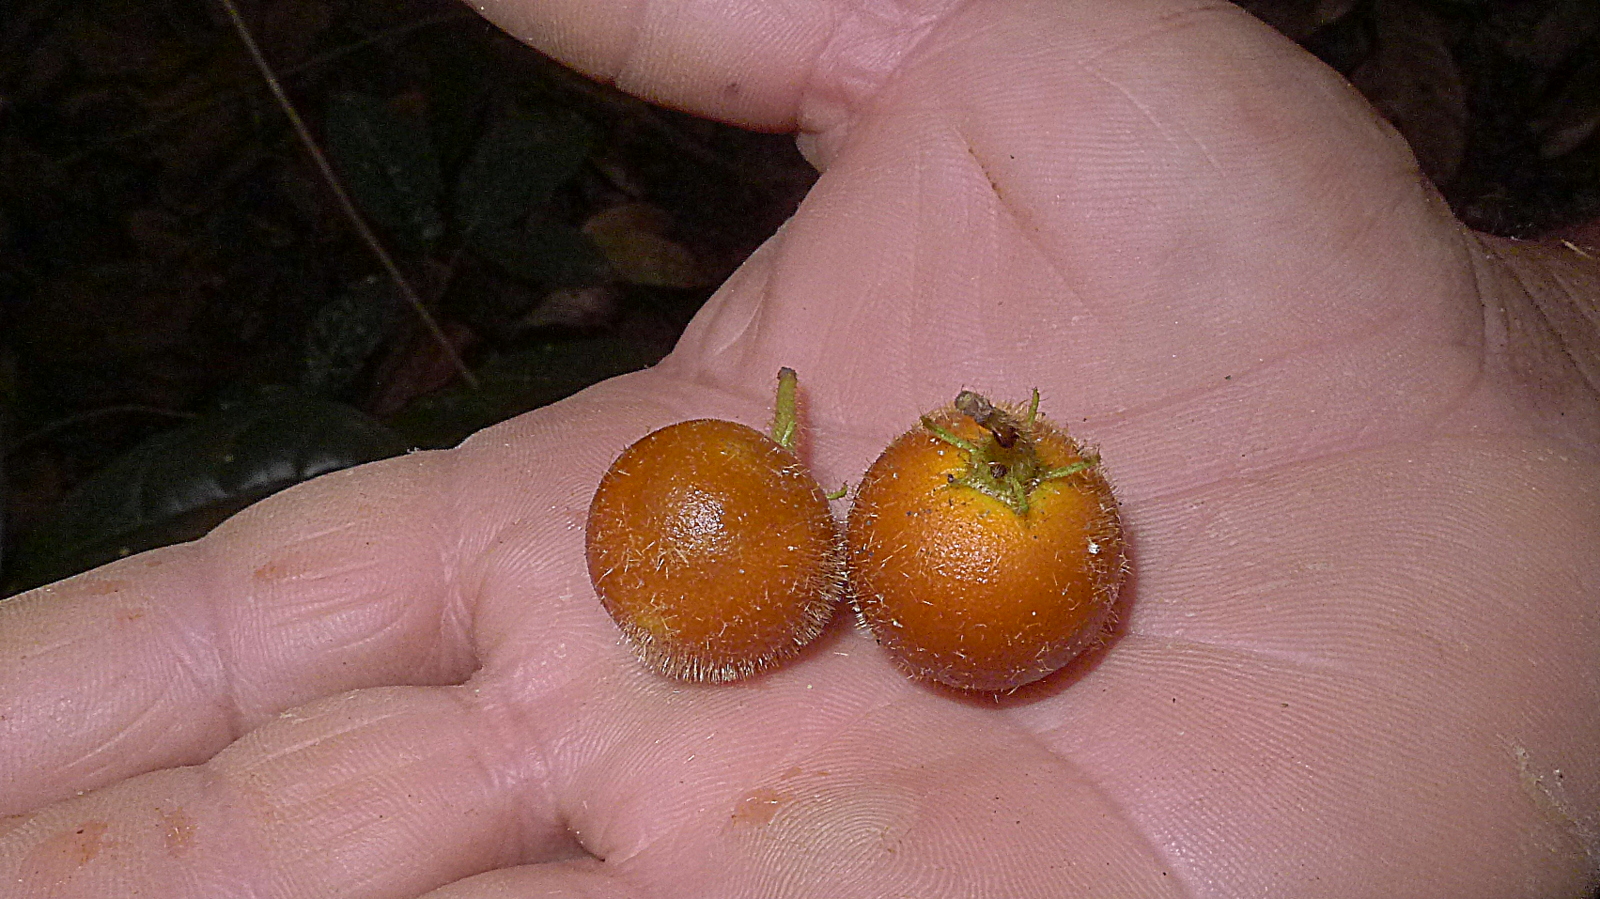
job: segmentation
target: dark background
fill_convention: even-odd
[[[288,96],[437,328],[433,330],[400,293],[323,178],[216,0],[10,0],[0,33],[0,596],[153,546],[195,537],[238,508],[310,475],[420,447],[448,447],[475,430],[659,359],[714,287],[792,212],[815,176],[784,135],[754,135],[649,106],[575,76],[490,27],[453,0],[245,0],[241,14]],[[1344,73],[1402,132],[1457,213],[1474,228],[1513,237],[1577,233],[1600,216],[1600,0],[1250,0],[1240,3]]]

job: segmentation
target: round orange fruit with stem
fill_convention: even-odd
[[[1125,574],[1124,538],[1117,503],[1097,457],[1038,414],[1038,392],[1026,407],[997,406],[975,392],[963,391],[952,406],[922,417],[920,425],[895,440],[868,470],[857,490],[846,531],[850,587],[859,611],[881,645],[913,676],[975,691],[1007,691],[1056,672],[1101,637]]]
[[[793,451],[797,429],[795,372],[784,368],[780,373],[776,416],[771,437],[739,423],[710,419],[681,422],[654,431],[627,448],[604,475],[592,501],[587,522],[586,553],[590,578],[603,605],[647,666],[676,679],[703,682],[727,682],[765,671],[792,657],[822,632],[842,595],[843,575],[838,530],[823,492]]]

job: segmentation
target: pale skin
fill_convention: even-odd
[[[1425,185],[1404,146],[1335,75],[1226,4],[1151,0],[794,0],[498,0],[486,15],[569,64],[651,99],[755,127],[796,130],[823,176],[794,219],[721,288],[666,363],[483,432],[455,451],[412,455],[323,478],[253,507],[199,542],[142,555],[0,604],[0,815],[0,896],[539,897],[1582,896],[1600,860],[1600,475],[1593,259],[1561,244],[1513,245],[1467,233]],[[966,386],[1008,402],[1042,391],[1042,411],[1098,447],[1121,496],[1134,567],[1114,634],[1062,675],[1003,699],[969,698],[910,682],[847,620],[786,669],[743,685],[695,687],[665,681],[638,667],[593,595],[583,564],[583,516],[599,475],[623,446],[666,422],[711,415],[766,427],[777,369],[800,372],[803,450],[826,486],[856,479],[886,442]]]

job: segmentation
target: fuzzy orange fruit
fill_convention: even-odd
[[[592,501],[587,524],[586,551],[589,574],[600,601],[647,665],[666,675],[689,681],[726,682],[759,673],[790,659],[824,630],[842,592],[843,578],[837,528],[821,489],[790,448],[795,430],[793,372],[785,369],[781,376],[775,440],[739,423],[710,419],[681,422],[650,433],[624,451],[605,474]]]
[[[1124,539],[1116,500],[1095,456],[1037,414],[1038,393],[1027,407],[995,407],[980,395],[963,390],[955,405],[923,417],[922,423],[893,442],[869,469],[859,486],[846,530],[850,585],[861,616],[899,664],[912,675],[969,690],[1005,692],[1059,670],[1100,637],[1125,575]]]

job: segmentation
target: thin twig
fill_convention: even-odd
[[[348,195],[329,162],[291,101],[259,48],[233,0],[219,0],[257,67],[302,143],[362,239],[369,247],[401,294],[445,353],[465,382],[475,390],[479,383],[438,323],[409,283]]]

